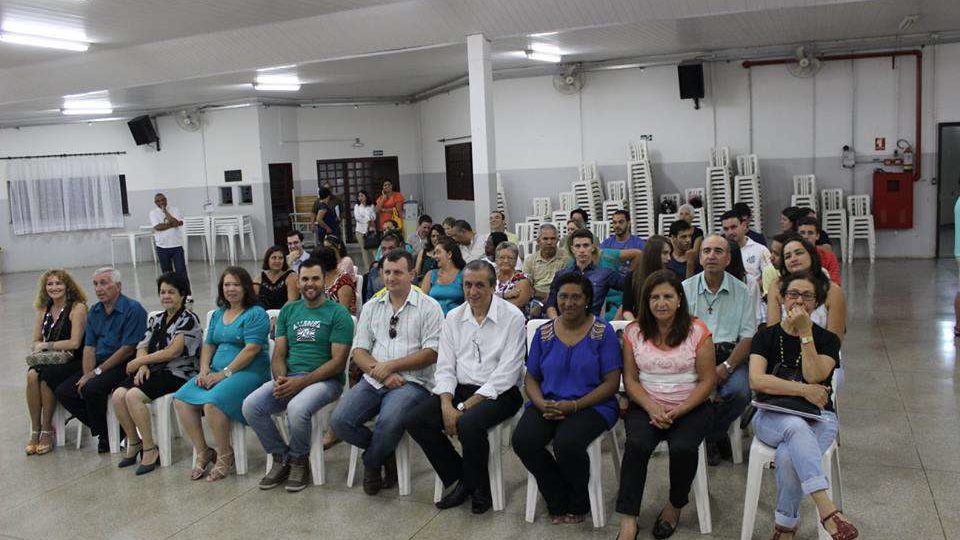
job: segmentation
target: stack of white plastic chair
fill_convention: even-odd
[[[848,246],[848,236],[849,232],[848,228],[846,211],[844,207],[844,198],[842,189],[825,189],[820,192],[820,199],[821,210],[819,213],[821,221],[821,228],[825,232],[832,238],[838,239],[840,243],[840,253],[845,263],[849,261],[847,250]]]
[[[613,200],[609,200],[603,202],[603,220],[608,223],[612,223],[612,218],[614,213],[619,210],[623,210],[625,201]]]
[[[737,155],[737,174],[746,176],[751,175],[755,175],[759,176],[759,171],[758,158],[756,154],[751,154],[747,155]]]
[[[668,235],[670,226],[677,218],[678,214],[677,211],[672,213],[660,213],[658,216],[658,234],[665,236]],[[668,193],[666,194],[661,194],[659,200],[661,205],[666,201],[671,201],[677,209],[682,203],[682,197],[680,193]]]
[[[184,217],[182,221],[185,224],[181,228],[182,234],[185,260],[189,260],[189,238],[194,237],[199,237],[202,243],[205,260],[210,261],[212,257],[210,248],[211,244],[211,221],[209,217],[205,216],[200,216],[196,217]]]
[[[550,221],[557,229],[558,239],[562,239],[566,234],[568,218],[568,212],[560,210],[554,212]]]
[[[720,219],[721,215],[732,207],[733,201],[731,190],[729,170],[723,167],[708,167],[706,170],[706,199],[705,204],[707,211],[708,233],[714,233],[722,230]]]
[[[757,232],[762,232],[762,200],[759,175],[737,175],[734,179],[734,203],[746,203],[751,209],[753,218],[751,228]]]
[[[599,184],[592,181],[579,181],[572,184],[573,191],[575,198],[575,208],[580,208],[586,211],[590,220],[593,221],[601,219],[603,198],[599,188]]]
[[[854,253],[856,241],[857,239],[867,240],[868,246],[870,263],[874,264],[876,242],[874,220],[871,209],[870,195],[854,195],[847,197],[848,212],[849,242],[849,251],[848,258],[852,261]]]
[[[709,167],[724,167],[728,169],[730,168],[730,164],[729,147],[711,147],[709,153]]]
[[[242,218],[239,216],[212,216],[212,240],[211,253],[216,254],[217,237],[226,237],[228,246],[228,258],[231,265],[235,265],[237,260],[236,243],[235,237],[242,236]],[[213,264],[214,261],[212,257],[209,264]]]
[[[590,229],[598,243],[601,242],[610,236],[610,223],[607,221],[592,221],[589,225]]]
[[[568,214],[571,211],[577,208],[576,203],[576,198],[574,192],[570,191],[571,192],[560,192],[558,196],[559,198],[560,211]]]
[[[502,212],[505,218],[505,222],[509,223],[509,216],[507,212],[507,206],[505,200],[505,193],[503,185],[502,178],[500,173],[496,173],[496,187],[497,191],[496,210]]]
[[[547,219],[552,213],[552,205],[550,197],[536,197],[532,199],[533,209],[533,215],[540,216]]]
[[[252,224],[252,218],[248,215],[243,215],[242,220],[242,228],[240,236],[241,252],[246,252],[246,241],[250,242],[251,250],[251,260],[257,260],[260,255],[257,251],[255,236]]]
[[[797,175],[793,176],[793,193],[791,197],[791,206],[809,208],[817,212],[817,202],[816,179],[814,174],[807,175]]]
[[[641,237],[646,238],[654,234],[655,216],[653,189],[653,181],[645,141],[638,144],[633,142],[630,146],[630,160],[627,165],[627,187],[628,209],[631,215],[632,233]],[[642,159],[631,159],[636,157]]]
[[[628,199],[627,192],[627,182],[622,180],[620,181],[611,181],[607,183],[607,194],[606,201],[619,201],[625,204]]]
[[[536,215],[534,216],[527,216],[526,223],[532,225],[532,241],[537,241],[539,234],[539,229],[541,224],[547,221],[547,217]]]

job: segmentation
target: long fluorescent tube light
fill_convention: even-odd
[[[112,108],[61,108],[61,113],[65,115],[93,115],[112,114],[113,110]]]
[[[89,50],[89,43],[64,40],[52,38],[6,32],[0,33],[0,42],[64,50],[83,52]]]
[[[526,57],[531,60],[541,61],[545,62],[554,63],[559,63],[563,59],[559,55],[536,52],[529,49],[526,53]]]
[[[298,84],[287,84],[265,83],[254,83],[253,88],[258,91],[270,92],[283,91],[299,91],[302,85]]]
[[[558,56],[562,53],[559,47],[555,45],[544,43],[535,42],[530,45],[530,49],[535,52],[548,54],[549,55],[556,55]]]

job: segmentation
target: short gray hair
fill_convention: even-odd
[[[519,257],[519,253],[520,253],[518,245],[514,243],[509,241],[505,241],[496,246],[495,251],[495,257],[498,256],[501,251],[506,250],[511,250],[514,254],[515,257]]]
[[[696,213],[694,206],[688,203],[686,203],[679,206],[677,212],[679,213],[681,210],[686,209],[689,213],[694,214]]]
[[[540,224],[539,231],[541,232],[545,229],[553,230],[554,232],[559,234],[559,230],[558,229],[554,224],[550,223],[545,223],[541,225]]]
[[[463,270],[464,272],[469,271],[485,271],[488,276],[488,281],[491,287],[495,287],[497,282],[496,271],[493,265],[486,261],[481,259],[476,259],[466,264]]]
[[[98,269],[93,272],[93,276],[95,276],[109,272],[112,282],[120,284],[122,279],[121,273],[118,270],[110,266],[102,267]]]

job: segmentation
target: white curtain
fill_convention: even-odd
[[[8,162],[6,170],[9,184],[14,233],[18,235],[49,232],[112,228],[123,228],[123,220],[118,161],[116,155],[21,159]]]

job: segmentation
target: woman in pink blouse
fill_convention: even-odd
[[[711,424],[711,409],[707,401],[716,384],[714,348],[710,332],[703,322],[690,316],[680,280],[671,270],[659,270],[646,278],[636,309],[636,321],[625,328],[623,343],[623,382],[630,401],[625,417],[626,439],[616,511],[621,514],[619,540],[631,540],[637,538],[638,526],[636,519],[639,514],[646,479],[648,462],[658,444],[665,440],[669,444],[670,500],[656,520],[652,532],[655,539],[669,538],[676,529],[681,510],[688,502],[690,489],[698,466],[698,449]]]

